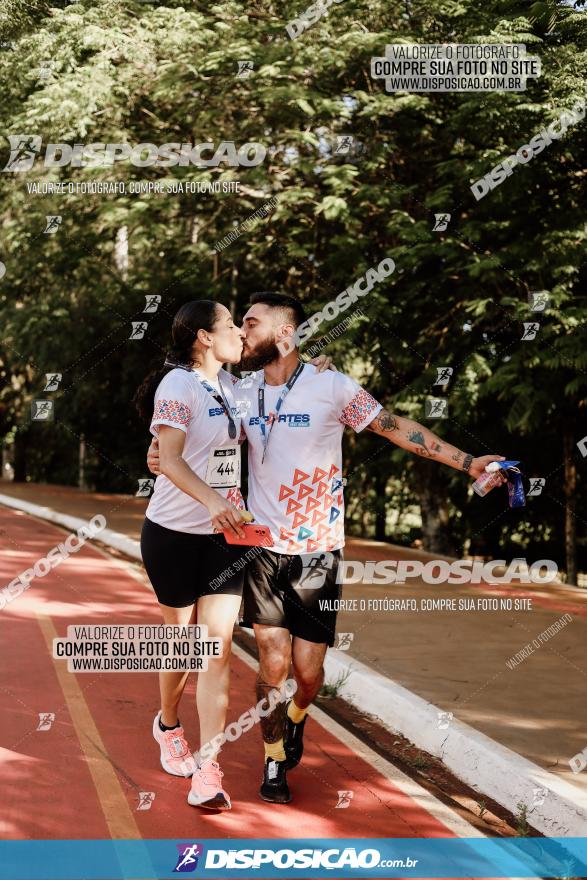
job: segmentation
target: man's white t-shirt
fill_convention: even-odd
[[[263,439],[259,423],[258,392],[263,379],[263,370],[236,382],[234,395],[248,441],[248,507],[258,523],[270,527],[275,546],[270,548],[273,552],[293,555],[340,549],[344,544],[344,509],[342,467],[342,435],[346,424],[359,433],[383,407],[353,379],[341,373],[329,370],[319,373],[314,366],[306,364],[296,382],[285,398],[272,430],[263,464]],[[264,420],[268,421],[285,386],[265,385]]]
[[[154,412],[150,428],[152,434],[157,438],[160,425],[167,425],[182,430],[186,435],[182,457],[199,478],[206,480],[209,450],[213,447],[233,446],[239,442],[241,427],[233,396],[234,378],[221,368],[219,375],[223,394],[232,411],[237,430],[236,439],[230,439],[228,432],[228,420],[223,409],[210,393],[202,385],[197,372],[176,368],[166,374],[156,390]],[[153,495],[146,511],[147,518],[156,523],[170,529],[197,534],[212,534],[213,529],[207,508],[182,491],[163,474],[156,478]],[[238,488],[215,489],[238,508],[244,508],[243,496]],[[220,390],[217,381],[207,380],[215,389]]]

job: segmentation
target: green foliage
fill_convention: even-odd
[[[300,2],[141,3],[134,0],[22,3],[4,0],[1,37],[16,46],[0,50],[1,128],[6,134],[40,133],[44,143],[263,142],[269,153],[262,166],[240,169],[99,167],[40,169],[18,175],[0,174],[1,257],[8,269],[0,284],[1,347],[0,436],[17,436],[27,452],[27,473],[33,479],[76,483],[78,437],[84,433],[90,452],[89,479],[98,490],[133,491],[145,470],[146,433],[128,402],[149,367],[163,359],[173,312],[187,299],[208,295],[241,312],[255,289],[283,289],[300,296],[310,311],[322,306],[385,256],[393,257],[397,271],[359,303],[364,313],[327,351],[387,405],[420,421],[439,366],[453,366],[448,420],[432,427],[449,441],[478,455],[493,451],[522,458],[531,474],[548,476],[547,491],[522,513],[503,512],[504,498],[471,499],[461,474],[424,461],[439,497],[446,500],[454,546],[485,552],[532,553],[563,561],[561,461],[564,430],[580,431],[586,395],[585,296],[585,138],[578,124],[477,203],[469,185],[525,143],[586,91],[586,19],[581,4],[509,2],[346,0],[292,42],[284,25],[303,10]],[[391,42],[488,42],[525,42],[541,59],[543,73],[521,93],[390,94],[370,74],[370,59]],[[407,541],[417,536],[407,520],[420,497],[413,459],[370,437],[349,437],[346,454],[351,530],[383,536],[389,509],[401,511],[398,533]],[[241,180],[240,195],[31,195],[27,182],[172,180],[195,182]],[[46,371],[64,374],[53,425],[29,425],[30,400],[41,395]],[[218,256],[212,246],[272,195],[278,208]],[[547,289],[552,299],[535,342],[521,342],[522,322],[530,319],[528,292]],[[131,321],[141,320],[147,293],[163,296],[143,341],[129,340]],[[365,148],[356,156],[336,155],[332,139],[349,133]],[[124,226],[129,242],[128,270],[115,261],[116,237]],[[42,233],[48,214],[62,214],[64,223],[55,236]],[[433,232],[434,212],[453,214],[446,232]],[[249,77],[236,77],[240,60],[252,60],[256,68]],[[39,64],[52,61],[50,76],[39,79]]]

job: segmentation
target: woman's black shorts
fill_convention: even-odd
[[[141,535],[141,552],[146,571],[160,603],[164,605],[178,608],[192,605],[202,596],[225,594],[242,596],[245,565],[244,557],[249,548],[235,545],[228,545],[222,534],[195,534],[168,529],[145,518]]]

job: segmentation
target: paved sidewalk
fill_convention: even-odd
[[[587,747],[587,662],[584,655],[587,642],[587,591],[556,585],[502,585],[428,586],[413,578],[406,586],[346,585],[343,598],[458,598],[531,598],[532,611],[484,611],[480,610],[400,612],[378,611],[341,611],[338,631],[354,633],[348,655],[357,659],[502,744],[587,794],[587,771],[573,774],[568,761]],[[71,488],[0,483],[1,492],[85,518],[101,512],[107,519],[108,527],[138,539],[146,500],[120,495],[88,495]],[[350,538],[345,551],[346,560],[427,559],[427,554],[389,544]],[[505,663],[567,612],[573,621],[511,670]]]

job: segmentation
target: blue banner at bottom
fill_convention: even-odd
[[[316,878],[433,878],[587,878],[587,838],[531,838],[509,839],[465,838],[434,839],[386,838],[331,839],[300,839],[90,840],[0,841],[0,880],[149,880],[190,875],[196,878],[299,878],[305,880]]]

